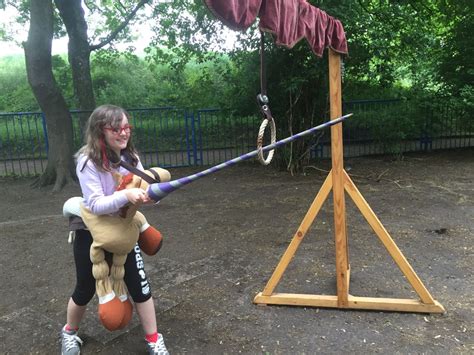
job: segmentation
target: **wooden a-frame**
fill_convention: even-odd
[[[357,188],[343,167],[343,150],[342,127],[340,123],[331,127],[331,144],[332,168],[320,189],[298,229],[263,291],[257,294],[253,303],[284,305],[338,308],[431,313],[445,313],[444,307],[433,298]],[[418,295],[420,299],[377,298],[373,297],[357,297],[349,294],[350,270],[346,229],[345,192],[350,196],[358,208]],[[275,289],[308,230],[316,217],[332,189],[333,193],[336,263],[337,295],[314,295],[308,294],[274,293]],[[329,58],[330,115],[333,120],[342,115],[341,64],[341,59],[339,54],[330,49]]]

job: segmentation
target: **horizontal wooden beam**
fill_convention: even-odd
[[[325,308],[359,309],[368,310],[404,312],[427,313],[445,313],[445,309],[439,302],[435,301],[432,304],[424,303],[418,300],[410,299],[386,298],[381,298],[348,296],[348,303],[346,307],[340,307],[337,296],[325,295],[298,294],[286,293],[275,293],[269,296],[264,296],[260,292],[254,299],[254,303],[259,304],[287,305],[292,306],[320,307]]]

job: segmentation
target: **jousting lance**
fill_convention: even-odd
[[[159,201],[172,192],[192,182],[238,163],[252,158],[258,155],[259,149],[255,150],[212,167],[201,172],[167,182],[151,184],[147,190],[149,197],[155,201]],[[322,124],[301,132],[261,148],[265,152],[266,152],[316,132],[341,122],[353,115],[354,114],[350,113]]]

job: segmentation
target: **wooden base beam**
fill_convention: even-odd
[[[334,308],[386,311],[404,312],[425,313],[444,313],[445,309],[439,302],[435,301],[431,304],[427,304],[417,300],[411,299],[384,298],[362,297],[358,297],[349,295],[347,306],[341,307],[337,296],[325,295],[298,294],[286,293],[275,293],[270,296],[264,296],[260,291],[254,299],[254,303],[264,305],[277,305],[300,306],[311,307]]]

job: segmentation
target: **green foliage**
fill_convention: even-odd
[[[92,75],[97,104],[114,103],[128,108],[145,107],[170,106],[193,108],[200,108],[217,107],[222,108],[235,106],[243,96],[240,88],[236,95],[237,88],[233,81],[239,75],[234,66],[226,56],[221,56],[221,60],[202,63],[190,62],[180,71],[174,70],[168,66],[147,62],[142,58],[126,53],[109,50],[100,50],[92,56]],[[8,112],[35,111],[39,109],[27,81],[23,55],[17,56],[0,58],[0,111]],[[64,56],[53,56],[53,69],[58,85],[72,110],[77,107],[72,85],[71,70]],[[253,100],[254,92],[247,96]]]
[[[392,108],[380,109],[370,112],[366,112],[358,117],[357,120],[369,130],[369,134],[375,141],[381,145],[384,152],[399,155],[403,152],[402,148],[403,142],[409,139],[416,139],[420,136],[420,132],[416,128],[416,122],[413,116],[409,111],[407,105],[397,105],[395,109]]]
[[[18,55],[0,58],[0,112],[12,112],[36,110],[38,106],[28,83],[23,56]]]
[[[14,55],[0,58],[0,94],[0,112],[13,112],[38,111],[39,107],[28,83],[24,59],[24,55]],[[58,56],[52,57],[54,75],[55,75],[58,85],[62,91],[68,103],[73,107],[74,97],[72,86],[71,72],[69,66],[64,57]]]
[[[158,143],[159,149],[162,151],[173,151],[180,147],[186,147],[186,136],[182,134],[185,130],[180,116],[178,119],[173,119],[176,112],[171,111],[161,113],[161,119],[157,117],[141,117],[138,119],[134,118],[132,121],[134,128],[134,142],[140,151],[141,153],[154,152],[156,148],[156,144],[150,144],[150,137],[154,137],[152,139],[153,143]],[[139,115],[134,112],[134,117]],[[179,112],[182,116],[182,111]]]
[[[170,106],[183,107],[192,109],[199,108],[215,107],[224,108],[229,106],[233,93],[229,84],[232,73],[232,64],[224,55],[217,61],[199,63],[190,61],[182,70],[174,70],[169,66],[161,64],[149,63],[142,59],[134,56],[128,56],[116,52],[100,51],[92,59],[92,73],[96,98],[98,104],[110,102],[126,107],[147,107]],[[126,87],[122,83],[127,83]]]
[[[462,98],[468,105],[473,102],[474,80],[474,44],[472,40],[472,34],[474,30],[474,2],[467,0],[445,1],[443,10],[445,11],[446,17],[444,21],[446,28],[445,40],[443,43],[443,50],[440,54],[440,59],[438,67],[438,76],[443,85],[441,91],[448,95]]]
[[[64,97],[71,107],[74,107],[75,97],[73,92],[72,79],[72,75],[70,67],[68,63],[65,55],[53,55],[52,58],[53,72],[58,86],[62,93]]]

